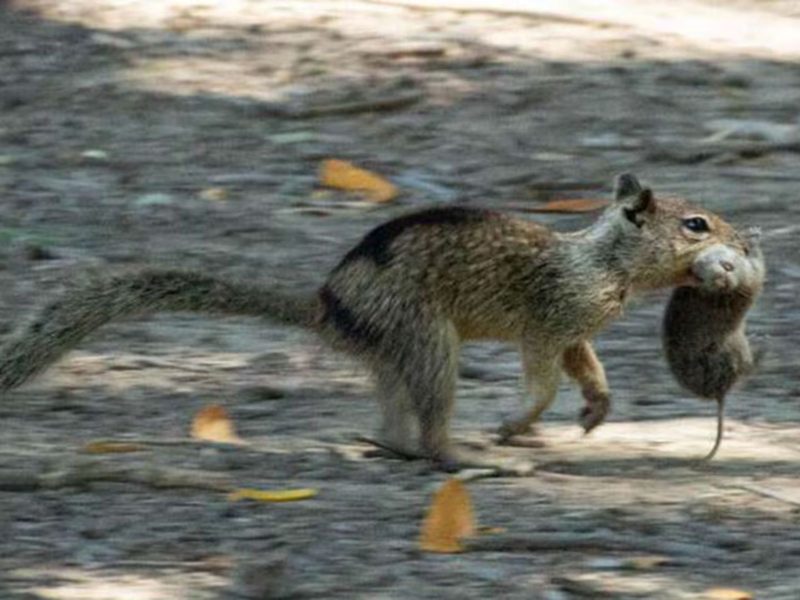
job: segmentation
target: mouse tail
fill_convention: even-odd
[[[701,460],[705,462],[712,460],[720,446],[723,437],[724,421],[724,397],[717,399],[717,431],[714,445],[708,454]]]

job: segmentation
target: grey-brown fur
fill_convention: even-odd
[[[609,391],[605,373],[590,344],[594,334],[619,315],[631,294],[641,290],[675,286],[686,280],[693,261],[703,249],[715,243],[738,244],[734,230],[721,219],[678,198],[656,198],[630,174],[618,177],[614,202],[596,223],[584,230],[564,234],[553,232],[539,224],[490,211],[461,208],[432,209],[396,219],[373,230],[341,261],[313,299],[287,298],[262,286],[224,282],[203,274],[147,270],[138,275],[121,275],[75,291],[50,305],[0,350],[0,389],[16,386],[57,359],[103,323],[131,314],[168,310],[186,310],[266,316],[290,324],[308,325],[332,346],[362,359],[375,376],[382,414],[381,441],[404,453],[428,456],[446,467],[459,463],[448,438],[450,416],[453,406],[459,348],[463,341],[481,339],[505,340],[520,345],[526,381],[535,400],[533,408],[501,428],[503,438],[525,431],[554,400],[562,371],[578,382],[587,401],[580,420],[587,432],[602,422],[609,408]],[[708,232],[688,231],[685,219],[694,216],[708,224]]]
[[[53,363],[104,324],[137,314],[148,314],[163,311],[179,311],[267,317],[286,324],[312,326],[316,305],[312,300],[296,298],[291,301],[285,296],[262,286],[222,280],[203,273],[179,270],[147,269],[98,278],[69,290],[63,296],[48,304],[0,348],[0,390],[7,390],[18,386]]]
[[[678,288],[673,292],[666,309],[663,325],[663,342],[668,364],[675,378],[683,387],[702,398],[715,400],[717,404],[717,433],[714,446],[705,459],[710,460],[715,454],[722,440],[725,397],[732,387],[753,370],[753,356],[745,331],[745,317],[763,288],[765,268],[757,231],[751,230],[745,235],[746,255],[725,245],[712,246],[699,255],[694,264],[693,272],[698,281],[696,286]]]

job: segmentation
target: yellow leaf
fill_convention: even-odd
[[[460,539],[474,534],[476,529],[470,497],[463,483],[456,479],[449,479],[436,493],[422,526],[420,541],[420,546],[423,551],[443,553],[456,553],[464,551]]]
[[[148,449],[143,444],[123,442],[109,442],[97,441],[88,443],[83,447],[83,451],[92,454],[117,453],[126,453],[142,451]]]
[[[193,438],[208,441],[227,443],[243,443],[236,433],[235,428],[225,408],[220,405],[210,405],[199,411],[195,416],[192,423],[191,434]]]
[[[555,200],[548,202],[541,206],[535,206],[526,208],[527,212],[542,213],[579,213],[595,211],[606,207],[610,203],[606,200],[600,199],[589,199],[580,198],[576,199],[571,199]]]
[[[703,598],[707,600],[752,600],[754,596],[751,593],[731,588],[712,588],[704,592]]]
[[[364,169],[357,167],[350,162],[336,159],[328,159],[323,161],[320,173],[320,180],[322,185],[342,190],[362,192],[372,201],[381,203],[393,200],[398,194],[397,188],[390,182],[376,174]]]
[[[316,489],[309,488],[288,490],[261,490],[249,488],[240,488],[229,493],[228,498],[231,501],[236,501],[246,499],[264,502],[286,502],[302,500],[314,497],[318,493]]]

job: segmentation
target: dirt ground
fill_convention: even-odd
[[[165,314],[108,326],[43,376],[0,402],[0,598],[71,600],[250,598],[616,598],[800,598],[800,364],[795,326],[800,322],[800,192],[800,42],[785,32],[800,31],[796,2],[681,2],[610,1],[595,15],[588,0],[567,2],[174,0],[157,2],[27,0],[0,6],[0,324],[5,335],[35,306],[87,272],[146,264],[179,265],[310,290],[368,227],[415,207],[433,204],[484,205],[515,212],[565,230],[585,226],[593,215],[526,215],[527,210],[550,198],[605,197],[614,173],[631,169],[660,190],[686,195],[741,225],[761,225],[769,269],[768,286],[749,323],[767,353],[759,373],[731,396],[725,440],[715,462],[702,469],[693,464],[714,441],[713,407],[682,393],[666,371],[658,337],[665,294],[643,298],[596,341],[616,396],[611,419],[588,437],[576,425],[580,396],[566,384],[540,429],[544,448],[488,450],[531,459],[538,466],[532,477],[479,479],[468,483],[479,523],[541,544],[452,555],[420,554],[418,529],[433,490],[446,478],[424,464],[369,457],[355,438],[375,425],[375,406],[365,374],[303,333],[247,319]],[[481,441],[520,404],[516,349],[485,343],[466,348],[455,428],[460,437]],[[193,413],[209,403],[226,404],[249,448],[167,445],[132,454],[86,455],[84,443],[101,438],[185,439]],[[382,206],[317,186],[318,164],[327,157],[348,159],[388,176],[403,192],[396,202]],[[319,489],[314,499],[289,504],[232,503],[218,490],[155,486],[140,474],[182,468],[206,484],[222,477],[244,487]],[[573,540],[548,547],[542,539]]]

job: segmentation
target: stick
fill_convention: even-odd
[[[302,107],[298,107],[282,105],[271,105],[261,107],[263,112],[293,119],[303,119],[334,115],[353,114],[371,112],[384,112],[407,107],[423,99],[423,94],[413,92],[394,96],[369,99]]]
[[[414,454],[410,452],[403,451],[396,449],[370,437],[359,435],[355,437],[356,441],[368,444],[395,458],[408,461],[419,460],[426,457],[420,454]]]
[[[209,447],[228,450],[231,449],[242,449],[253,450],[252,446],[246,443],[221,442],[189,438],[158,438],[136,437],[126,437],[117,439],[111,438],[91,440],[84,447],[96,445],[107,445],[111,446],[116,445],[137,445],[159,447],[173,447],[177,446],[194,447]],[[113,453],[112,450],[107,453]]]
[[[135,483],[156,488],[190,488],[217,491],[231,491],[234,487],[228,477],[211,472],[182,469],[152,465],[127,465],[105,460],[80,460],[53,471],[42,473],[0,473],[0,491],[32,491],[42,489],[56,489],[75,486],[84,486],[90,483],[103,481],[108,482]]]
[[[464,539],[463,544],[468,551],[483,552],[589,551],[594,550],[620,552],[639,552],[649,554],[660,554],[695,559],[721,560],[728,556],[726,552],[704,546],[681,542],[662,541],[650,539],[641,539],[613,534],[597,533],[583,534],[555,532],[513,536],[498,535]]]
[[[800,501],[789,498],[777,492],[775,492],[750,484],[723,484],[716,487],[727,489],[737,489],[749,492],[760,496],[778,501],[791,506],[800,507]]]
[[[486,15],[494,17],[524,19],[539,21],[545,19],[556,23],[577,24],[588,24],[597,26],[610,27],[618,25],[609,21],[597,19],[588,19],[554,12],[517,10],[511,9],[496,9],[489,7],[473,7],[441,5],[441,6],[420,4],[401,0],[362,0],[362,2],[395,7],[422,12],[448,12],[465,15]]]

